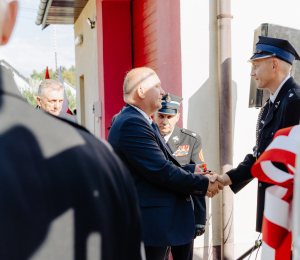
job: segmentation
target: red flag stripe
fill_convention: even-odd
[[[263,238],[264,242],[274,249],[278,249],[287,236],[289,232],[288,230],[271,222],[264,216],[263,219],[263,224],[262,228]],[[267,232],[271,230],[273,232]]]

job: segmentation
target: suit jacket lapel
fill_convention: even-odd
[[[291,76],[284,84],[278,94],[273,105],[272,106],[266,117],[264,127],[272,120],[274,115],[278,109],[281,104],[283,99],[288,91],[296,84],[293,78]]]

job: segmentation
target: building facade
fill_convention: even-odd
[[[83,41],[75,48],[76,64],[76,79],[78,120],[98,137],[107,138],[111,119],[124,105],[122,89],[125,75],[132,68],[144,66],[154,69],[160,78],[164,90],[184,98],[181,109],[181,119],[179,125],[199,133],[202,138],[205,161],[210,169],[220,173],[219,130],[219,88],[218,49],[218,21],[217,16],[218,0],[203,1],[197,0],[105,0],[73,1],[74,9],[66,9],[62,1],[59,7],[50,1],[44,8],[44,13],[37,22],[42,24],[43,28],[52,23],[74,23],[74,39],[82,35]],[[272,23],[300,29],[300,25],[294,22],[299,5],[299,0],[292,0],[288,2],[266,0],[245,1],[232,0],[232,75],[233,141],[233,167],[237,166],[252,149],[255,144],[255,127],[259,109],[248,108],[250,80],[250,65],[246,62],[252,56],[254,30],[263,23]],[[234,244],[234,260],[252,246],[259,235],[255,231],[257,180],[254,180],[234,197],[233,226],[234,240],[229,242]],[[207,199],[207,232],[195,241],[195,259],[221,259],[221,244],[224,239],[221,225],[222,201],[220,195],[212,199]],[[93,107],[94,101],[101,101],[101,116],[95,117]],[[87,22],[88,18],[96,23],[94,28]],[[55,10],[65,10],[65,12],[55,12]],[[256,259],[254,254],[250,259]]]

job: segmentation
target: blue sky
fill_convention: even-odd
[[[42,26],[37,26],[35,23],[38,7],[41,0],[21,0],[19,3],[19,11],[15,27],[11,38],[7,45],[3,46],[0,46],[0,60],[4,59],[20,72],[26,77],[30,77],[30,74],[35,70],[39,72],[47,67],[54,69],[55,65],[54,38],[54,30],[53,25],[48,26],[46,29],[42,30]],[[72,25],[56,25],[57,43],[57,66],[64,66],[68,68],[75,64],[74,30]]]

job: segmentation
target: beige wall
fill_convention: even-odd
[[[181,35],[182,57],[182,87],[183,99],[183,124],[185,128],[192,130],[201,135],[205,161],[210,169],[218,171],[219,167],[219,128],[218,81],[218,68],[217,35],[216,7],[217,1],[200,1],[196,0],[190,1],[181,0]],[[195,255],[194,259],[212,259],[213,251],[220,249],[220,236],[221,232],[220,227],[220,197],[218,196],[213,199],[207,199],[207,224],[206,228],[207,232],[202,236],[197,238],[194,245],[195,249]]]
[[[182,54],[183,112],[183,121],[184,127],[196,131],[201,135],[203,142],[204,156],[209,168],[213,170],[219,170],[219,132],[218,93],[217,42],[218,38],[216,12],[217,1],[181,0],[181,36]],[[248,108],[250,80],[250,64],[246,62],[252,56],[254,30],[263,23],[270,23],[300,29],[300,23],[294,20],[300,7],[300,0],[293,0],[286,2],[278,0],[269,0],[261,1],[257,0],[249,1],[232,0],[232,44],[233,113],[234,137],[234,155],[233,166],[236,167],[252,149],[255,144],[255,128],[259,109]],[[234,260],[252,246],[259,235],[255,232],[257,189],[257,180],[253,181],[234,196]],[[209,232],[195,240],[195,252],[194,259],[218,259],[217,247],[211,247],[220,245],[220,199],[216,197],[208,201],[207,228]],[[256,251],[250,259],[255,259]],[[260,259],[260,251],[257,258]]]
[[[80,80],[80,77],[84,76],[84,88],[85,116],[85,125],[87,129],[97,137],[100,137],[100,122],[94,117],[92,109],[92,103],[99,100],[98,83],[98,76],[97,47],[97,32],[96,28],[91,29],[87,22],[87,18],[89,18],[93,21],[96,16],[96,0],[90,0],[85,7],[76,22],[74,26],[74,37],[76,38],[79,34],[83,34],[83,43],[79,46],[75,47],[76,75],[77,103],[78,113],[78,119],[80,124],[81,122],[82,114],[81,103],[83,90],[80,91],[82,80]],[[96,24],[97,27],[97,21]]]

